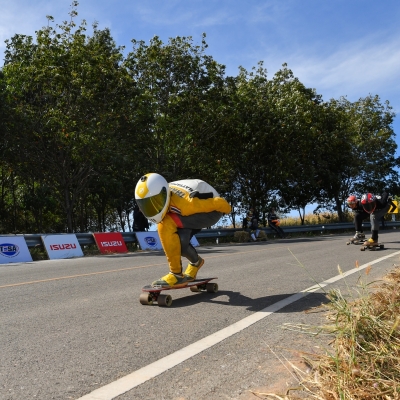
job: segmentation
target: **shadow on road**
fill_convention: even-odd
[[[229,306],[240,307],[246,308],[247,310],[257,312],[286,298],[295,294],[296,293],[265,296],[256,298],[250,298],[241,294],[240,292],[236,292],[223,290],[214,294],[210,293],[198,293],[192,296],[182,297],[184,298],[174,299],[172,308],[185,307],[189,307],[200,302],[218,304]],[[309,294],[305,294],[304,297],[285,307],[276,312],[294,312],[305,311],[329,302],[325,294],[319,293],[311,293]],[[297,303],[302,305],[301,309],[299,309]],[[224,296],[224,300],[220,298]]]

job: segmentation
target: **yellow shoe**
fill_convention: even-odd
[[[366,245],[373,245],[378,243],[378,242],[371,238],[370,238],[363,244]]]
[[[204,259],[202,259],[199,255],[199,260],[195,263],[189,263],[184,273],[184,275],[187,279],[189,282],[195,280],[198,272],[201,267],[202,267],[204,263]]]
[[[189,282],[186,276],[181,274],[175,274],[171,272],[170,273],[155,281],[150,285],[153,287],[158,287],[171,288],[173,287],[178,288],[187,286],[188,282]]]

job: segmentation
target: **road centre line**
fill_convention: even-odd
[[[290,296],[259,311],[190,345],[175,352],[111,383],[97,389],[76,400],[111,400],[174,367],[205,350],[240,332],[259,321],[267,317],[285,307],[299,300],[306,295],[314,292],[357,272],[394,256],[400,255],[400,251],[374,260],[345,272],[322,282],[314,285],[300,292]]]
[[[117,272],[126,271],[130,270],[146,268],[165,264],[166,263],[161,263],[159,264],[153,264],[142,266],[131,267],[119,269],[103,271],[99,271],[90,273],[65,276],[52,278],[40,280],[24,282],[17,283],[5,285],[0,286],[0,289],[5,288],[26,285],[40,283],[48,282],[67,279],[97,275],[110,273]]]
[[[157,266],[164,265],[167,263],[163,262],[163,263],[152,264],[125,268],[111,270],[101,271],[91,272],[93,273],[79,274],[52,278],[40,280],[30,281],[4,285],[0,285],[0,289],[19,286],[39,283],[50,282],[60,280],[77,278],[82,277],[92,276],[110,273],[119,272],[152,267]],[[264,251],[268,249],[263,249],[259,250],[255,250],[251,251],[239,252],[232,254],[233,255],[250,253]],[[230,256],[225,254],[223,255],[219,255],[207,257],[206,259],[225,257]],[[58,260],[49,260],[52,261],[60,261]]]

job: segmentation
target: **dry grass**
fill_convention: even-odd
[[[376,287],[363,287],[357,297],[349,300],[344,297],[339,290],[332,290],[329,294],[329,311],[327,315],[329,321],[327,325],[319,327],[316,331],[332,334],[334,338],[329,347],[322,355],[305,355],[304,359],[309,367],[309,372],[293,368],[299,382],[299,388],[295,388],[283,395],[267,393],[254,393],[257,397],[267,399],[278,399],[363,400],[391,400],[400,399],[400,267],[396,266],[394,270],[388,274],[380,285]],[[300,327],[304,331],[304,326]]]
[[[233,239],[235,242],[244,243],[249,241],[250,240],[250,236],[249,232],[245,231],[237,231],[235,232],[234,233],[234,239]]]
[[[338,223],[339,221],[338,215],[335,213],[324,213],[316,215],[311,213],[305,215],[304,222],[305,225],[325,224],[334,223]],[[281,225],[286,226],[294,226],[301,225],[301,221],[299,217],[288,217],[280,219]],[[346,222],[353,222],[353,215],[350,213],[346,213]]]
[[[234,236],[233,241],[235,242],[242,243],[249,242],[250,240],[250,235],[249,231],[236,231],[235,233],[234,231]],[[258,240],[260,241],[264,241],[267,240],[267,234],[262,230],[261,229],[258,236]]]
[[[321,224],[338,223],[339,219],[337,213],[331,213],[325,212],[327,213],[321,213],[316,215],[312,213],[306,214],[304,220],[304,224],[307,225]],[[280,219],[281,225],[288,226],[294,226],[301,225],[300,217],[286,217]],[[349,209],[345,214],[345,222],[353,222],[354,215]],[[387,221],[391,221],[393,215],[398,215],[396,214],[386,214],[385,219]]]
[[[258,237],[258,239],[262,241],[266,241],[267,239],[267,234],[264,232],[266,231],[260,230]]]

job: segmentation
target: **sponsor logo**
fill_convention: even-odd
[[[102,247],[106,247],[123,246],[122,241],[103,241],[101,242],[100,243]]]
[[[185,197],[185,193],[182,191],[178,189],[171,187],[171,189],[170,187],[171,191],[177,195],[182,198]]]
[[[54,245],[50,245],[50,249],[53,250],[61,250],[76,249],[76,244],[52,244]]]
[[[144,239],[147,244],[148,244],[150,248],[156,248],[157,246],[157,242],[156,238],[152,237],[145,237]]]
[[[12,258],[13,257],[17,256],[20,252],[19,246],[9,243],[2,243],[4,244],[0,244],[0,254],[6,257]]]
[[[185,189],[190,192],[193,192],[194,190],[193,188],[187,185],[177,182],[173,182],[169,184],[172,185],[180,187]]]

